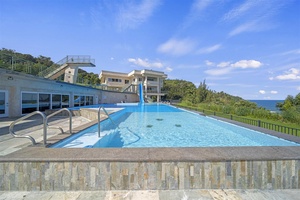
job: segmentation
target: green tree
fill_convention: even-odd
[[[197,103],[200,103],[205,101],[206,99],[207,101],[207,97],[209,92],[208,87],[205,82],[205,79],[202,83],[201,81],[200,84],[198,88],[197,89]]]
[[[164,83],[162,90],[167,92],[166,96],[163,98],[166,100],[185,100],[193,102],[195,97],[196,88],[194,84],[191,82],[190,82],[183,80],[165,80]]]

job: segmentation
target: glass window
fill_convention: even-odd
[[[122,82],[122,79],[112,78],[108,78],[108,81],[111,82]]]
[[[50,94],[39,94],[39,111],[44,111],[48,109],[50,109]]]
[[[93,96],[86,96],[86,105],[93,105]]]
[[[80,106],[80,96],[76,95],[74,95],[74,107],[76,107]]]
[[[36,93],[22,93],[22,114],[30,113],[34,111],[37,111],[37,100],[38,94]]]
[[[5,92],[1,92],[0,90],[0,114],[5,114]]]
[[[157,80],[157,78],[153,77],[147,77],[147,81],[152,81],[156,82]]]
[[[69,106],[69,95],[62,95],[62,99],[61,103],[62,101],[61,105],[62,103],[62,108],[68,108]]]
[[[62,95],[58,94],[53,94],[52,97],[52,109],[62,108],[61,107],[62,104],[61,103]]]
[[[74,107],[83,106],[85,105],[85,96],[74,95]]]
[[[129,80],[125,80],[125,84],[129,84]]]
[[[85,96],[80,96],[80,106],[84,106],[85,104]]]

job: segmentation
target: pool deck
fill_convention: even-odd
[[[300,191],[298,190],[231,190],[228,189],[224,190],[178,190],[160,191],[156,190],[128,191],[124,190],[112,191],[46,191],[43,192],[39,191],[11,191],[13,192],[0,191],[0,200],[30,200],[34,199],[45,200],[59,200],[63,199],[70,200],[189,200],[197,200],[201,199],[206,200],[274,200],[295,200],[299,199]]]
[[[288,159],[300,160],[300,147],[232,147],[204,148],[150,148],[120,149],[116,148],[104,149],[56,149],[46,148],[41,143],[36,146],[32,146],[30,141],[26,139],[13,138],[8,132],[9,124],[16,119],[6,118],[0,118],[0,162],[21,161],[29,162],[34,161],[119,161],[127,162],[134,161],[147,161],[151,162],[160,161],[215,161],[238,160],[265,160]],[[300,194],[300,190],[231,190],[233,189],[217,190],[198,189],[196,190],[169,190],[165,191],[153,190],[155,191],[148,190],[132,191],[128,190],[122,191],[118,190],[112,191],[55,191],[48,192],[24,191],[13,192],[11,191],[0,191],[0,199],[65,199],[136,199],[211,199],[298,199]],[[16,127],[18,134],[25,134],[29,133],[36,138],[38,142],[42,142],[41,124],[30,119],[20,124]],[[75,131],[94,123],[96,123],[82,117],[73,117],[73,126]],[[262,129],[248,125],[242,124],[242,125],[277,136],[285,137],[285,139],[291,140],[300,143],[300,138]],[[53,129],[49,133],[49,142],[54,142],[69,135],[70,134],[61,134]],[[55,118],[51,123],[67,129],[68,125],[66,118]],[[241,124],[237,122],[233,122],[237,124]]]

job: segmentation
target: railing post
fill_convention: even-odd
[[[13,137],[18,138],[25,138],[30,139],[33,145],[37,144],[36,143],[35,139],[33,137],[29,136],[16,135],[13,129],[15,124],[36,114],[38,114],[42,116],[43,120],[43,132],[44,144],[46,144],[45,142],[47,131],[47,120],[45,114],[39,111],[35,111],[22,117],[16,120],[10,124],[9,128],[9,132]]]
[[[100,115],[101,107],[99,107],[98,112],[98,137],[100,137]]]
[[[262,121],[258,120],[258,127],[261,127],[261,122]]]
[[[47,125],[48,127],[47,122],[48,121],[46,117],[44,118],[43,119],[43,142],[45,146],[47,143]]]
[[[230,119],[233,120],[233,116],[231,115],[230,114]]]

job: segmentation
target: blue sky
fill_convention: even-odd
[[[0,0],[0,47],[37,56],[41,55],[49,57],[56,62],[68,55],[89,55],[96,60],[96,68],[83,68],[87,71],[99,74],[101,70],[128,72],[135,69],[149,69],[163,71],[167,74],[169,79],[181,79],[193,82],[197,86],[205,79],[210,89],[217,91],[221,91],[247,99],[285,99],[287,95],[297,95],[300,91],[300,0],[42,0]]]

